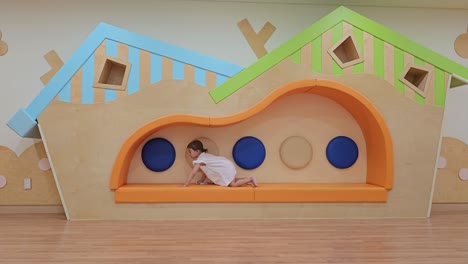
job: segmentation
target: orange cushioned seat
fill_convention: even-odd
[[[127,184],[118,188],[115,192],[115,202],[122,203],[160,203],[183,202],[254,202],[254,188],[250,186],[240,187],[225,187],[214,185],[191,185],[187,187],[180,187],[175,184]]]
[[[275,202],[279,203],[284,202],[386,202],[387,198],[387,191],[385,188],[370,184],[339,183],[335,184],[309,183],[261,183],[259,187],[255,188],[250,186],[236,187],[223,187],[215,185],[191,185],[188,187],[178,187],[177,184],[127,184],[122,186],[115,191],[115,201],[118,203],[172,203],[207,202]]]
[[[255,202],[386,202],[387,198],[387,190],[383,187],[364,183],[360,184],[348,183],[326,184],[322,183],[264,183],[255,189]]]

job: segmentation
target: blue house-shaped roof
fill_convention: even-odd
[[[183,74],[183,64],[191,65],[195,67],[195,82],[203,85],[204,79],[204,71],[210,71],[216,73],[216,85],[219,85],[242,70],[242,67],[163,42],[104,23],[100,23],[90,34],[87,38],[71,57],[60,69],[27,107],[16,112],[14,116],[6,124],[19,135],[23,137],[40,137],[38,132],[36,119],[54,98],[58,95],[62,101],[67,101],[67,96],[71,78],[82,68],[85,69],[96,49],[100,46],[103,41],[107,41],[112,51],[112,46],[116,47],[116,43],[122,43],[129,46],[129,62],[133,64],[130,72],[128,94],[137,91],[140,87],[138,80],[139,69],[138,68],[138,55],[132,56],[132,49],[134,54],[138,54],[139,50],[143,50],[149,52],[154,58],[161,57],[171,58],[179,67],[174,67],[174,79],[177,79],[177,75]],[[88,77],[88,85],[92,90],[93,76],[93,70],[88,70],[87,73],[91,73],[91,78]],[[152,82],[158,81],[160,73],[153,71]],[[111,101],[114,97],[106,95],[106,101]],[[82,103],[92,103],[92,98],[86,102],[86,97]],[[106,91],[110,94],[116,91]]]

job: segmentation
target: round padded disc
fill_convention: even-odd
[[[292,136],[285,139],[282,143],[280,147],[280,157],[283,163],[288,167],[292,169],[301,169],[306,167],[312,159],[312,155],[313,151],[311,146],[309,142],[305,138],[298,136]]]
[[[468,180],[468,168],[461,168],[459,171],[459,178],[464,181]]]
[[[334,167],[342,169],[348,168],[352,166],[356,161],[358,157],[359,153],[357,145],[353,140],[347,137],[343,136],[339,136],[332,139],[329,143],[326,149],[326,155],[328,160]]]
[[[263,143],[257,138],[251,136],[247,136],[242,138],[237,141],[233,148],[232,153],[234,160],[238,166],[244,169],[250,170],[258,167],[262,164],[264,160],[266,155],[266,151]]]
[[[7,184],[7,180],[5,176],[1,175],[0,176],[0,188],[2,188]]]
[[[163,138],[154,138],[145,143],[143,147],[141,155],[143,162],[147,168],[153,171],[157,172],[161,172],[166,170],[170,168],[173,164],[175,160],[176,155],[174,146],[167,140]]]

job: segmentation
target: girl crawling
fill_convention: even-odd
[[[227,158],[206,153],[207,150],[203,148],[203,143],[197,139],[188,144],[187,149],[190,156],[193,160],[193,168],[182,187],[188,186],[196,173],[197,173],[200,168],[204,174],[202,178],[198,183],[203,184],[206,177],[214,183],[221,186],[238,187],[244,184],[248,184],[257,187],[258,185],[255,177],[243,178],[235,178],[237,172],[233,163]]]

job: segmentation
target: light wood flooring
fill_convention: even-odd
[[[441,210],[433,213],[432,217],[427,219],[327,220],[278,220],[194,221],[66,221],[62,214],[0,214],[0,263],[10,264],[21,263],[87,263],[123,263],[128,264],[151,263],[309,263],[317,264],[324,263],[380,263],[468,264],[468,211]]]

